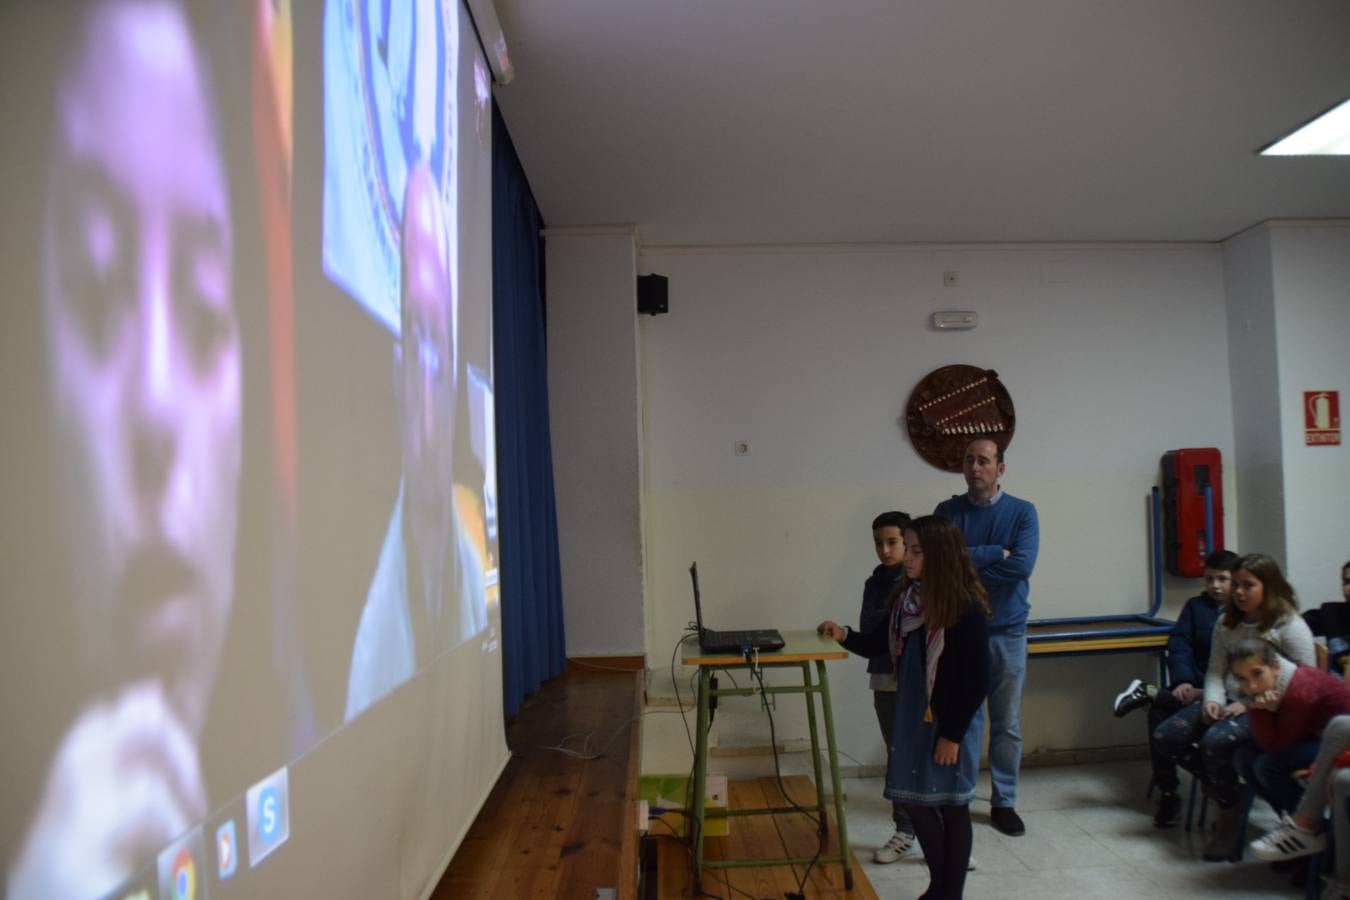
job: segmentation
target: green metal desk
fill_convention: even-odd
[[[817,797],[815,806],[801,806],[805,811],[818,813],[827,829],[828,825],[814,697],[819,694],[823,715],[838,837],[836,854],[821,855],[818,864],[838,862],[843,870],[846,889],[853,889],[844,797],[840,781],[834,725],[825,661],[850,656],[839,644],[812,631],[782,632],[786,644],[782,650],[758,654],[758,663],[765,668],[797,667],[802,675],[802,685],[765,686],[767,694],[803,694],[807,711]],[[710,702],[713,697],[754,695],[759,688],[712,688],[711,677],[719,669],[750,668],[744,657],[738,654],[702,654],[695,636],[689,636],[682,647],[682,664],[698,667],[698,707],[691,822],[689,832],[693,842],[695,895],[701,891],[702,868],[735,868],[810,864],[812,857],[726,860],[705,860],[703,848],[704,825],[707,817],[769,815],[798,812],[793,806],[746,809],[706,810],[706,788]],[[815,681],[812,677],[812,662],[815,667]]]

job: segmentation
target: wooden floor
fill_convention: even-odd
[[[814,820],[802,814],[793,813],[774,816],[734,817],[728,837],[708,838],[705,843],[708,859],[763,858],[775,856],[811,856],[820,846]],[[727,898],[781,898],[789,892],[796,892],[805,866],[777,866],[740,869],[705,869],[702,884],[703,895]],[[672,837],[658,838],[657,871],[659,899],[692,897],[689,852],[685,843]],[[839,863],[814,866],[804,888],[809,898],[866,898],[872,900],[878,897],[855,859],[853,865],[854,890],[847,892]],[[729,802],[732,809],[787,805],[773,776],[728,783]],[[815,788],[809,776],[788,776],[783,782],[793,801],[804,806],[816,804]],[[832,815],[825,853],[836,852],[837,836]],[[651,831],[654,836],[670,832],[655,824]]]
[[[616,888],[619,900],[635,899],[639,850],[636,827],[638,751],[641,673],[575,669],[549,682],[525,702],[520,714],[506,727],[511,760],[431,896],[432,900],[469,900],[483,898],[594,900],[599,888]],[[567,736],[591,734],[589,754],[602,754],[597,760],[582,760],[547,748],[559,745]],[[565,746],[581,751],[583,737],[574,737]]]
[[[637,900],[639,857],[636,796],[640,749],[641,673],[572,667],[528,699],[506,731],[512,757],[432,895],[430,900],[478,900],[482,898],[594,900],[600,888],[615,889],[618,900]],[[729,836],[705,841],[709,859],[813,855],[819,843],[814,823],[803,814],[734,818]],[[779,898],[796,889],[804,867],[779,866],[752,869],[704,870],[704,896]],[[692,897],[689,851],[681,840],[657,837],[664,829],[654,821],[651,833],[656,844],[657,869],[654,880],[660,898]],[[839,864],[815,865],[805,887],[810,898],[873,898],[877,897],[855,860],[853,891],[845,891]],[[773,777],[730,782],[728,790],[732,808],[786,805]],[[793,799],[801,805],[815,804],[815,790],[809,777],[792,775],[783,781]],[[584,760],[549,749],[561,744],[581,752],[585,735],[590,735],[588,754],[599,758]],[[827,853],[836,845],[837,835],[832,818]]]

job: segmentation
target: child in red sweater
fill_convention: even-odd
[[[1228,655],[1229,666],[1246,696],[1253,743],[1237,751],[1235,762],[1241,775],[1279,814],[1293,813],[1304,791],[1292,774],[1309,766],[1316,757],[1323,729],[1334,716],[1350,714],[1350,686],[1339,678],[1310,666],[1298,666],[1282,658],[1267,641],[1246,639],[1234,646]]]

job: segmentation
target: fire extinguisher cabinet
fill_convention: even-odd
[[[1162,476],[1165,568],[1173,575],[1183,577],[1202,577],[1204,570],[1204,560],[1209,553],[1224,546],[1222,467],[1220,451],[1216,448],[1190,448],[1168,451],[1161,458]]]

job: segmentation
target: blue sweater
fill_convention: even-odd
[[[1170,680],[1173,686],[1185,683],[1203,689],[1210,658],[1213,632],[1221,611],[1216,601],[1203,592],[1185,604],[1168,641],[1167,663]]]
[[[935,513],[953,521],[964,535],[972,560],[987,591],[992,612],[988,630],[993,634],[1023,628],[1029,615],[1029,579],[1036,561],[1039,545],[1039,528],[1037,512],[1032,503],[1003,492],[995,504],[984,506],[974,504],[967,494],[957,495],[937,506]],[[1012,552],[1005,558],[1003,552],[1005,548]]]

